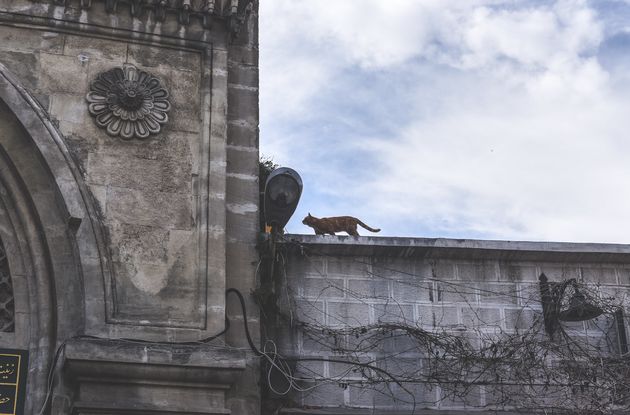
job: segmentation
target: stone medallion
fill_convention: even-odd
[[[95,117],[95,121],[99,127],[104,128],[110,136],[119,136],[124,139],[136,138],[141,139],[147,138],[151,134],[157,134],[168,120],[168,112],[171,108],[168,91],[162,86],[159,79],[147,72],[138,69],[132,65],[126,65],[100,73],[90,86],[90,90],[86,97],[90,114]]]

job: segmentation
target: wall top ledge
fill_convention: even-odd
[[[414,258],[479,259],[568,262],[591,262],[630,263],[630,244],[547,242],[513,241],[435,238],[370,237],[298,235],[288,234],[283,236],[281,244],[288,246],[303,246],[311,250],[311,255],[370,256]]]

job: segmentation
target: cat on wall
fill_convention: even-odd
[[[359,236],[357,229],[357,225],[358,225],[372,232],[379,232],[381,229],[375,229],[368,226],[358,219],[350,216],[345,216],[322,218],[313,217],[310,213],[303,219],[302,223],[314,229],[316,235],[321,235],[328,234],[335,235],[335,232],[345,232],[352,236]]]

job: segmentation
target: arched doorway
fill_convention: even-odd
[[[82,180],[80,172],[65,144],[62,137],[48,117],[47,113],[8,70],[0,63],[0,239],[7,258],[3,269],[10,275],[11,293],[13,300],[13,330],[0,330],[0,348],[28,350],[29,356],[25,413],[37,413],[46,399],[48,374],[51,369],[55,352],[64,341],[79,334],[96,334],[105,323],[104,277],[108,270],[101,228],[90,194]],[[4,304],[1,285],[6,282],[4,276],[0,275],[0,303]],[[0,308],[0,323],[8,315]],[[0,260],[0,274],[3,270]]]

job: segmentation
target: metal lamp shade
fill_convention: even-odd
[[[559,312],[558,317],[559,320],[573,322],[590,320],[597,317],[603,313],[603,310],[597,306],[592,304],[587,301],[583,294],[576,290],[569,302],[568,308]]]
[[[297,207],[302,191],[302,181],[298,173],[292,169],[283,167],[275,170],[270,174],[266,182],[264,198],[264,216],[266,224],[272,227],[277,231],[281,231],[288,222]]]

